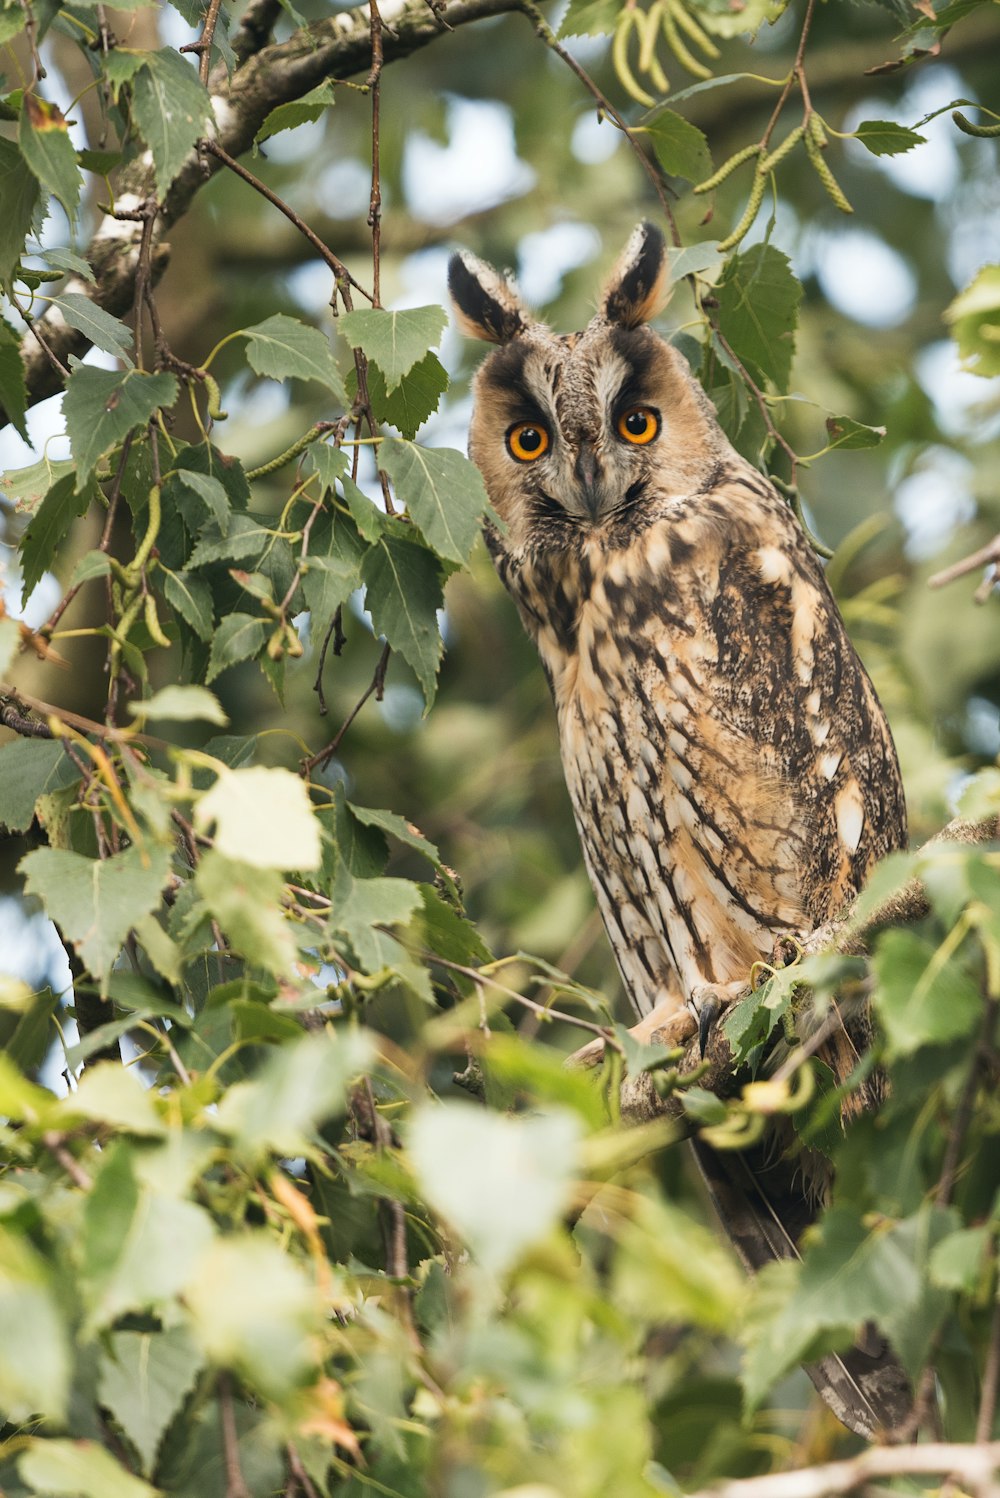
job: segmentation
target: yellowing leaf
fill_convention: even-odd
[[[319,826],[302,779],[285,769],[256,766],[237,770],[222,769],[214,786],[197,803],[194,813],[195,825],[204,830],[215,823],[215,848],[225,856],[254,867],[287,870],[312,870],[319,867],[321,854]]]

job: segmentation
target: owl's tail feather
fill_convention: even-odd
[[[816,1217],[822,1194],[822,1182],[810,1192],[808,1174],[801,1162],[790,1162],[773,1143],[742,1151],[716,1151],[696,1138],[691,1143],[708,1191],[726,1231],[748,1269],[755,1272],[774,1260],[798,1257],[797,1244],[803,1231]],[[830,1354],[805,1369],[818,1392],[839,1420],[852,1431],[869,1439],[904,1425],[913,1407],[913,1393],[906,1374],[888,1344],[871,1324],[865,1326],[855,1346],[843,1354]]]

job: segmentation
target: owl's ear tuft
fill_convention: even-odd
[[[499,344],[506,344],[526,330],[530,321],[513,286],[507,277],[468,251],[458,251],[449,261],[448,282],[460,329],[468,336]]]
[[[665,240],[660,230],[650,222],[641,222],[633,231],[604,291],[603,312],[611,323],[627,328],[635,328],[653,318],[665,305],[669,295],[668,269]]]

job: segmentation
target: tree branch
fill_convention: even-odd
[[[237,37],[245,60],[229,79],[223,65],[214,70],[208,82],[217,124],[212,139],[230,157],[237,158],[250,148],[264,118],[277,105],[297,99],[328,78],[345,78],[372,68],[371,28],[367,11],[359,12],[345,31],[343,13],[308,26],[280,44],[258,45],[273,23],[273,6],[260,0]],[[85,254],[96,275],[96,286],[72,277],[67,288],[94,301],[115,317],[127,314],[133,303],[144,226],[132,215],[155,194],[155,180],[145,151],[122,170],[116,183],[115,210],[108,208]],[[413,0],[384,32],[382,65],[407,56],[456,28],[520,8],[518,0],[451,0],[436,14],[421,0]],[[89,346],[88,339],[67,324],[56,306],[34,321],[22,344],[29,407],[61,390],[63,381],[38,340],[65,366],[71,354],[82,358]],[[171,227],[187,213],[197,193],[223,164],[217,157],[194,149],[169,187],[150,233],[148,283],[153,286],[165,270],[170,252],[165,239]],[[10,418],[0,405],[0,427]]]
[[[1000,1442],[972,1444],[936,1443],[919,1445],[872,1447],[852,1459],[752,1478],[726,1482],[693,1494],[688,1498],[824,1498],[828,1495],[847,1494],[863,1488],[877,1480],[909,1475],[953,1474],[967,1491],[979,1498],[998,1498],[1000,1491],[996,1476],[1000,1463]]]

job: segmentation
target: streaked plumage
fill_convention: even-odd
[[[666,254],[659,231],[642,224],[631,238],[589,326],[563,338],[533,320],[505,279],[471,255],[455,256],[449,278],[465,331],[500,344],[477,374],[469,448],[505,528],[486,534],[497,569],[539,651],[556,707],[564,769],[590,878],[642,1036],[662,1027],[679,1036],[694,1027],[685,1006],[702,987],[744,984],[754,961],[771,956],[778,938],[810,931],[837,913],[860,888],[875,859],[905,843],[905,808],[896,757],[883,711],[847,635],[817,558],[790,509],[767,480],[732,449],[683,357],[645,324],[660,306]],[[753,1266],[780,1252],[764,1232],[732,1236]],[[724,1217],[738,1215],[730,1161],[714,1192]],[[856,1414],[856,1429],[870,1429],[892,1410]],[[703,1165],[712,1188],[712,1154],[702,1149]]]

